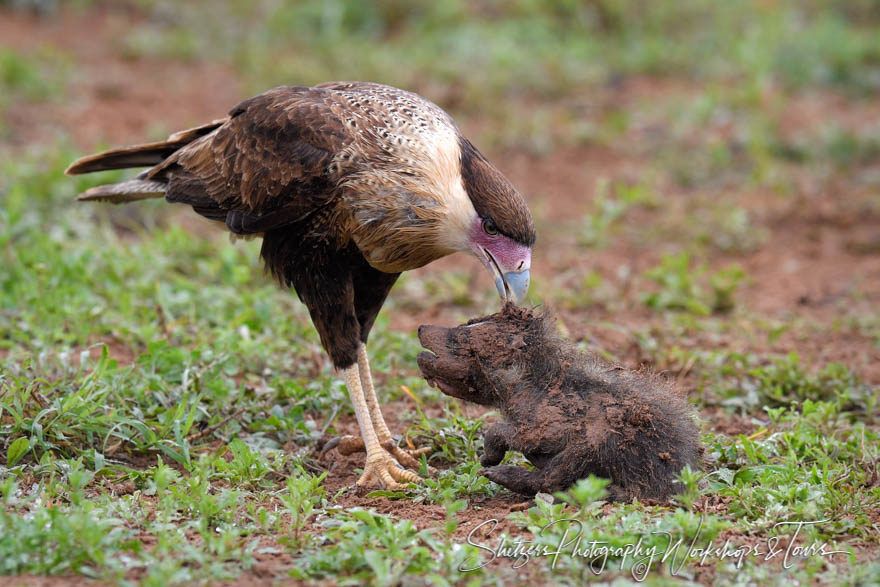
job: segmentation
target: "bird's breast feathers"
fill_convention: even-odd
[[[371,265],[383,271],[396,272],[416,268],[448,254],[468,249],[467,235],[476,213],[462,182],[458,130],[447,119],[423,126],[402,123],[376,130],[381,139],[372,141],[368,150],[360,146],[361,169],[345,176],[340,184],[351,223],[352,237]],[[360,141],[355,141],[351,148],[358,150]]]

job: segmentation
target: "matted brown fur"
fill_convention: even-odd
[[[448,395],[500,409],[506,420],[490,427],[485,434],[485,452],[481,460],[487,477],[511,490],[526,495],[564,490],[590,474],[611,479],[610,499],[627,502],[633,498],[663,500],[682,489],[675,477],[685,465],[700,467],[699,432],[690,407],[659,377],[608,365],[592,355],[580,351],[554,334],[554,321],[545,314],[507,304],[503,311],[454,328],[421,326],[418,338],[429,352],[420,353],[418,363],[426,379]],[[532,472],[522,467],[499,465],[508,449],[522,452],[536,468]]]

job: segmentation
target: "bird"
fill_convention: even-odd
[[[520,303],[527,294],[536,229],[523,194],[464,136],[451,116],[433,102],[413,92],[373,82],[327,82],[312,86],[280,86],[242,101],[223,118],[171,134],[166,140],[109,150],[74,161],[65,172],[72,175],[115,169],[146,168],[133,178],[89,189],[76,198],[81,201],[127,202],[164,197],[167,202],[185,204],[205,218],[224,224],[234,237],[262,238],[260,254],[265,266],[284,288],[292,288],[306,307],[330,361],[345,380],[366,452],[366,463],[356,485],[401,489],[419,481],[417,453],[397,446],[381,412],[373,383],[366,345],[376,317],[400,274],[459,251],[475,256],[491,274],[501,300]]]

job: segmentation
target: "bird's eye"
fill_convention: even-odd
[[[494,222],[490,219],[484,219],[482,223],[482,228],[484,232],[488,235],[493,236],[498,234],[498,230]]]

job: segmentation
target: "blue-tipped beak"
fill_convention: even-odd
[[[502,300],[511,301],[518,305],[524,300],[528,291],[530,279],[530,271],[527,269],[520,272],[509,272],[501,276],[497,276],[495,280],[496,288]]]

